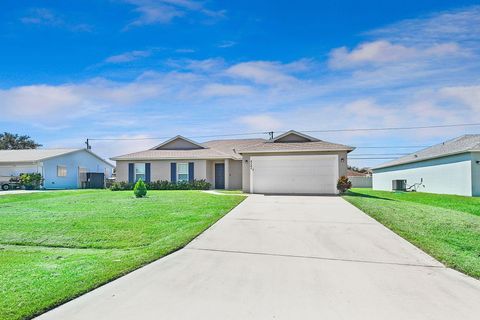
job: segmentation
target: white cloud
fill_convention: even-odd
[[[212,83],[214,84],[209,84],[204,87],[201,91],[203,95],[211,97],[235,96],[241,96],[245,98],[250,95],[253,94],[254,90],[252,87],[244,85],[232,85],[217,83]]]
[[[230,76],[249,80],[258,84],[273,85],[285,84],[293,82],[297,80],[291,73],[301,67],[302,63],[300,61],[293,64],[283,64],[278,62],[264,61],[252,61],[250,62],[245,62],[234,65],[227,69],[226,72]]]
[[[210,18],[223,18],[225,13],[223,10],[217,11],[207,9],[202,2],[190,0],[123,0],[124,2],[135,6],[134,11],[139,14],[139,17],[127,25],[127,29],[131,27],[154,24],[163,24],[170,23],[173,19],[181,17],[193,12],[199,13]]]
[[[477,42],[480,36],[480,28],[477,27],[480,25],[480,5],[465,8],[436,13],[418,18],[404,20],[366,33],[367,35],[390,40],[390,41],[403,43],[434,44],[448,42],[454,39],[465,44],[470,41]]]
[[[470,108],[472,112],[476,112],[476,113],[480,112],[480,85],[474,85],[470,86],[459,86],[447,87],[443,88],[439,91],[440,95],[448,99],[452,99],[455,101],[465,105]]]
[[[220,48],[228,48],[236,45],[237,43],[234,41],[223,41],[217,46]]]
[[[20,18],[20,21],[25,24],[43,25],[47,26],[58,27],[62,27],[70,30],[76,32],[88,32],[92,31],[92,26],[84,23],[76,24],[67,23],[62,17],[51,10],[46,8],[30,8],[28,14]]]
[[[105,62],[110,63],[122,63],[129,62],[143,58],[148,57],[152,54],[150,50],[133,50],[135,51],[131,51],[116,55],[111,56],[105,59]]]
[[[399,44],[392,44],[391,42],[382,40],[362,43],[350,51],[345,47],[338,48],[331,51],[330,55],[329,64],[332,68],[345,68],[358,66],[368,64],[378,65],[387,63],[444,56],[450,56],[462,52],[456,43],[447,43],[439,44],[423,48],[410,47]]]
[[[282,122],[270,115],[266,114],[260,114],[256,115],[252,115],[240,117],[237,121],[248,126],[249,129],[254,130],[266,131],[266,132],[279,129],[283,125]]]
[[[52,85],[39,85],[21,86],[3,90],[0,90],[0,109],[4,118],[28,120],[35,119],[53,122],[59,119],[71,119],[79,117],[87,116],[114,106],[117,107],[139,102],[158,95],[162,92],[162,88],[158,84],[128,83],[122,84],[100,79],[94,79],[84,83],[76,84],[68,84],[56,86]]]

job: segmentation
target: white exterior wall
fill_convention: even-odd
[[[471,161],[472,169],[472,195],[475,196],[480,196],[480,152],[476,152],[471,154],[472,162]],[[476,162],[478,161],[479,163]]]
[[[445,194],[452,194],[468,196],[472,196],[472,161],[470,153],[464,153],[466,154],[454,155],[441,158],[400,165],[388,168],[376,169],[373,170],[373,190],[379,190],[392,191],[392,180],[407,180],[407,186],[418,183],[423,179],[422,186],[416,190],[422,192]]]
[[[242,161],[240,160],[229,160],[229,182],[228,189],[233,190],[238,190],[242,189]]]

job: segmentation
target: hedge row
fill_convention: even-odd
[[[148,190],[208,190],[211,188],[211,184],[205,180],[195,180],[191,182],[180,182],[176,183],[165,180],[158,180],[160,181],[148,182],[144,182]],[[135,183],[121,182],[115,182],[110,186],[110,190],[114,191],[118,191],[133,190]]]

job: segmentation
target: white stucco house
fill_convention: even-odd
[[[178,135],[148,150],[110,158],[116,162],[116,173],[117,181],[134,182],[141,178],[146,181],[168,180],[174,182],[206,179],[216,189],[242,189],[247,193],[308,194],[337,194],[336,185],[338,178],[347,173],[347,154],[355,148],[325,141],[291,130],[270,140],[258,139],[243,139],[215,140],[199,143]]]
[[[373,168],[373,189],[391,191],[392,189],[392,180],[406,180],[407,186],[423,192],[469,196],[480,196],[480,134],[469,134],[447,141],[380,165]]]

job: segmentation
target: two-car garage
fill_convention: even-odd
[[[347,169],[347,154],[355,149],[349,146],[328,142],[292,130],[275,138],[249,147],[239,151],[243,159],[243,180],[243,191],[249,193],[274,194],[337,194],[337,182],[340,176],[346,175]]]
[[[270,155],[266,156],[254,156],[250,157],[250,193],[279,194],[336,194],[336,183],[339,177],[338,159],[338,155]]]

